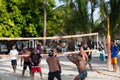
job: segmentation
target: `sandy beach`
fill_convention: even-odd
[[[89,66],[87,66],[88,74],[87,78],[85,79],[88,80],[120,80],[120,71],[117,73],[112,72],[114,71],[108,71],[107,68],[107,61],[102,61],[99,59],[99,55],[98,53],[96,57],[96,54],[93,54],[93,58],[91,62],[92,63],[93,71],[91,71],[89,70]],[[25,75],[25,77],[22,77],[22,67],[20,65],[20,59],[18,59],[18,62],[17,69],[16,73],[12,73],[12,68],[10,62],[10,60],[8,59],[0,59],[0,80],[31,80],[29,75],[29,71],[27,68]],[[78,75],[77,69],[75,65],[68,60],[65,56],[60,56],[59,58],[60,62],[62,65],[62,71],[61,76],[62,74],[62,80],[74,80],[74,78],[77,74]],[[48,66],[46,62],[46,57],[43,57],[42,62],[41,60],[41,64],[43,75],[44,80],[47,80],[48,74]],[[40,80],[40,77],[38,73],[35,73],[35,80]],[[120,61],[120,58],[119,59]]]

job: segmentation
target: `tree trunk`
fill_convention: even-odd
[[[46,0],[44,0],[44,37],[46,37]],[[46,43],[46,39],[44,39],[43,48],[44,46],[44,54],[46,50],[45,49]]]

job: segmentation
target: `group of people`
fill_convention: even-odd
[[[39,72],[41,79],[43,80],[42,71],[40,66],[41,58],[42,58],[41,55],[40,50],[39,48],[39,52],[37,48],[35,48],[32,50],[23,49],[21,53],[22,53],[21,58],[21,67],[22,65],[23,66],[22,76],[24,76],[25,72],[25,71],[27,68],[28,65],[30,71],[30,75],[32,79],[33,80],[34,80],[34,74],[35,72]],[[77,75],[74,80],[83,80],[87,77],[87,73],[86,66],[88,64],[90,68],[91,71],[92,69],[92,67],[90,62],[92,59],[92,55],[90,51],[89,52],[90,48],[86,45],[88,44],[84,44],[79,50],[79,54],[75,55],[67,55],[67,57],[70,61],[76,65],[79,73],[78,77]],[[55,49],[53,49],[49,51],[48,54],[49,57],[46,60],[47,63],[49,67],[48,80],[54,80],[55,76],[58,80],[61,80],[61,65],[58,58],[57,57]],[[116,72],[117,72],[118,68],[118,54],[119,48],[114,43],[114,41],[111,41],[111,59],[113,66],[113,71]],[[13,72],[15,73],[16,72],[17,60],[18,51],[14,48],[17,46],[14,45],[10,51],[9,55],[11,56],[9,56],[11,59],[11,64],[13,68]],[[24,60],[23,65],[22,64],[22,60],[23,62]],[[88,50],[86,53],[85,50]]]
[[[37,72],[40,74],[41,80],[43,80],[42,71],[40,66],[41,58],[42,58],[41,55],[40,50],[39,48],[39,52],[37,48],[35,48],[32,50],[23,49],[21,53],[23,54],[19,57],[21,57],[21,66],[23,66],[22,77],[23,75],[24,77],[25,71],[27,68],[28,65],[30,71],[30,75],[32,79],[33,80],[34,80],[34,73]],[[70,61],[76,65],[79,73],[74,79],[75,80],[83,80],[87,77],[87,73],[86,66],[88,64],[90,68],[91,71],[92,69],[92,67],[90,62],[92,59],[92,55],[90,50],[89,52],[90,48],[86,45],[88,44],[84,44],[81,48],[80,46],[79,53],[76,55],[66,55],[66,56]],[[46,61],[49,67],[48,80],[54,80],[55,76],[57,79],[58,80],[62,80],[61,78],[61,74],[62,70],[61,69],[61,65],[59,59],[57,57],[55,49],[53,49],[48,52],[48,59],[47,57]],[[113,66],[114,73],[115,72],[117,72],[118,68],[118,57],[117,59],[119,48],[114,43],[114,41],[111,41],[111,58]],[[13,68],[13,72],[15,73],[16,72],[17,60],[18,51],[15,48],[15,44],[10,51],[9,55],[11,56],[9,56],[11,59],[11,64]],[[85,50],[88,50],[86,53]],[[24,62],[22,62],[23,60]],[[22,64],[23,63],[23,65]]]
[[[37,48],[33,49],[32,53],[31,50],[23,49],[21,53],[23,55],[18,56],[18,52],[15,48],[16,46],[15,45],[11,48],[13,49],[9,51],[11,52],[9,53],[11,61],[11,64],[13,68],[13,73],[17,72],[16,71],[17,61],[17,57],[21,57],[21,66],[24,66],[23,67],[22,76],[24,76],[25,72],[25,71],[27,68],[28,65],[30,71],[30,75],[32,79],[33,80],[34,80],[34,74],[35,72],[39,72],[41,79],[43,80],[41,68],[39,64],[40,64],[41,58],[40,54],[38,54],[38,50],[36,49]],[[23,64],[24,65],[22,65],[22,61],[24,61]]]
[[[22,55],[18,55],[21,57],[21,66],[23,66],[22,76],[24,77],[25,71],[27,69],[27,65],[29,67],[30,75],[32,79],[33,80],[34,80],[34,73],[37,72],[40,74],[41,80],[43,80],[42,71],[40,66],[41,58],[42,58],[40,53],[39,53],[37,48],[34,48],[32,52],[32,50],[29,50],[25,48],[25,50],[24,48],[21,52]],[[80,50],[79,54],[77,56],[73,55],[67,55],[67,57],[69,60],[75,64],[76,64],[79,74],[80,75],[76,76],[74,80],[83,80],[87,77],[87,73],[86,66],[88,63],[90,66],[91,71],[92,69],[90,62],[91,58],[92,57],[88,57],[92,55],[91,54],[90,52],[85,52],[84,49],[86,49],[84,48],[89,49],[88,47],[81,47]],[[48,80],[54,80],[54,79],[56,76],[57,80],[62,80],[61,77],[61,65],[59,59],[57,57],[55,49],[51,49],[53,50],[49,50],[48,53],[48,59],[47,57],[46,61],[49,67]],[[16,72],[17,60],[18,52],[15,48],[15,46],[13,46],[12,49],[9,54],[11,59],[11,64],[13,68],[13,72],[15,73]]]
[[[34,48],[32,52],[32,50],[27,50],[26,48],[22,50],[21,55],[18,56],[21,57],[21,66],[23,66],[22,75],[24,78],[25,71],[27,68],[28,67],[29,67],[30,75],[32,80],[34,80],[34,73],[37,72],[40,74],[41,80],[43,80],[42,71],[41,67],[40,66],[41,58],[42,58],[40,54],[41,53],[39,53],[37,48]],[[46,59],[46,63],[47,62],[49,67],[48,80],[53,80],[55,76],[58,80],[61,80],[61,76],[60,75],[61,71],[61,67],[58,59],[55,55],[54,57],[54,52],[55,51],[51,50],[48,52],[48,56],[50,56]],[[15,44],[12,48],[12,50],[10,50],[9,56],[11,60],[11,64],[13,68],[13,73],[17,72],[16,71],[17,62],[18,52],[15,48],[16,47]]]

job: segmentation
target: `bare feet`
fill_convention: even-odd
[[[42,77],[41,80],[44,80]]]
[[[16,73],[16,71],[13,71],[13,73]]]

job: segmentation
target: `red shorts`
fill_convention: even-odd
[[[41,67],[39,66],[34,66],[36,67],[32,66],[31,71],[33,73],[37,72],[41,72]]]

